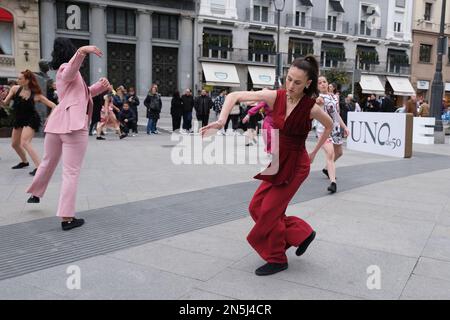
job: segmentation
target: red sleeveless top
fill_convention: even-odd
[[[315,104],[315,100],[305,95],[292,111],[286,120],[286,105],[287,99],[286,90],[277,90],[277,97],[273,109],[274,129],[278,129],[278,134],[275,133],[275,140],[278,136],[279,141],[278,148],[273,156],[273,160],[269,166],[262,172],[253,178],[266,181],[275,185],[288,184],[292,180],[299,155],[305,151],[305,142],[312,127],[312,122],[310,115],[311,110]]]

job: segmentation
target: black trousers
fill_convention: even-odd
[[[237,130],[239,127],[239,115],[229,115],[224,127],[225,131],[226,129],[227,131],[230,120],[232,121],[232,128],[233,130]]]
[[[128,121],[130,122],[122,122],[121,125],[122,129],[125,134],[128,134],[131,129],[133,132],[137,132],[137,126],[136,122],[132,121]]]
[[[197,120],[202,122],[202,127],[206,126],[207,124],[208,126],[209,118],[209,114],[206,114],[202,115],[197,115]]]
[[[182,115],[180,114],[174,114],[176,115],[172,115],[172,125],[173,131],[178,130],[179,130],[181,125],[181,121]]]

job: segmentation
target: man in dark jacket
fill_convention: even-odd
[[[136,122],[136,116],[134,112],[130,107],[128,102],[124,102],[122,110],[119,113],[119,120],[122,126],[124,134],[127,136],[129,133],[129,129],[133,130],[133,132],[135,132]]]
[[[181,100],[182,98],[183,108],[183,124],[182,129],[183,129],[182,133],[186,133],[191,132],[192,124],[192,111],[194,107],[194,99],[192,95],[192,91],[190,89],[186,89],[185,94],[182,95]]]
[[[200,96],[199,96],[195,99],[194,106],[196,113],[197,120],[202,122],[202,127],[206,126],[208,124],[209,120],[210,108],[211,110],[213,106],[213,102],[211,98],[207,93],[206,90],[202,90]]]
[[[144,102],[147,109],[147,116],[148,120],[147,129],[147,134],[158,134],[157,128],[156,126],[157,122],[160,117],[160,113],[162,108],[162,102],[160,94],[158,92],[158,86],[155,84],[153,84]]]
[[[138,117],[138,107],[140,103],[139,99],[136,94],[135,88],[134,87],[130,87],[128,91],[128,94],[127,98],[130,108],[134,113],[136,117],[135,123],[136,121],[136,127],[134,133],[138,133],[137,129]]]
[[[395,112],[396,110],[395,105],[394,107],[394,103],[388,94],[382,99],[381,108],[381,112]]]

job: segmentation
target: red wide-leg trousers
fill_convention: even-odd
[[[264,260],[270,263],[287,263],[286,250],[292,246],[297,247],[311,234],[313,230],[310,225],[300,218],[292,216],[287,217],[285,214],[287,207],[290,201],[309,174],[310,170],[310,160],[306,149],[299,155],[292,179],[289,184],[275,185],[269,182],[263,181],[255,193],[248,208],[253,219],[256,223],[248,235],[247,239],[250,244]]]

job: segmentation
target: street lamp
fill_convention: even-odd
[[[436,118],[436,122],[435,131],[441,132],[443,130],[441,120],[442,106],[442,102],[444,90],[444,86],[442,73],[444,48],[445,42],[445,37],[444,33],[445,29],[445,20],[446,0],[442,0],[442,11],[440,27],[440,32],[438,44],[438,48],[436,70],[432,84],[431,97],[431,115]]]
[[[274,7],[277,12],[278,23],[277,32],[276,54],[276,68],[275,85],[275,89],[278,89],[279,87],[281,72],[281,56],[279,51],[280,43],[280,29],[281,11],[283,11],[285,6],[285,0],[272,0],[274,5]]]

